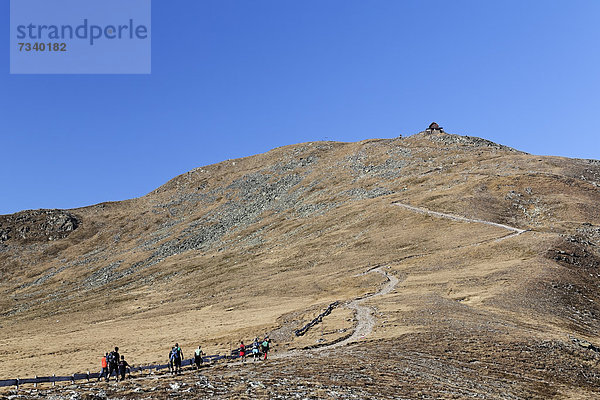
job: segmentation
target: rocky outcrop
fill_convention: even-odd
[[[37,241],[50,241],[62,239],[66,237],[80,225],[80,220],[74,215],[66,211],[60,210],[29,210],[10,215],[0,216],[0,243],[10,242]]]

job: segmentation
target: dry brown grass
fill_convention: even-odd
[[[600,326],[596,318],[598,295],[590,290],[599,282],[595,270],[585,278],[573,267],[547,257],[549,248],[565,246],[583,223],[600,226],[600,196],[592,178],[600,168],[585,161],[527,155],[499,148],[441,142],[438,137],[419,135],[404,139],[366,141],[357,143],[313,143],[283,147],[264,154],[205,167],[183,175],[142,198],[72,210],[82,221],[81,227],[59,242],[28,244],[12,243],[0,256],[1,283],[0,318],[0,377],[8,377],[70,373],[96,369],[101,354],[117,344],[131,363],[164,362],[170,345],[177,340],[188,354],[200,342],[208,354],[226,353],[241,340],[278,331],[277,352],[341,338],[353,325],[351,312],[341,306],[305,337],[297,339],[288,333],[312,319],[334,300],[344,302],[377,290],[384,278],[372,274],[356,277],[375,265],[388,265],[401,282],[393,292],[367,303],[376,309],[377,325],[370,339],[394,340],[409,334],[444,331],[450,338],[457,327],[481,335],[503,333],[515,341],[535,339],[568,341],[568,334],[594,341],[594,334]],[[209,247],[184,251],[102,286],[85,286],[86,279],[96,271],[118,262],[114,275],[148,259],[162,243],[182,237],[192,221],[215,224],[203,218],[231,202],[246,202],[242,192],[227,185],[257,171],[269,175],[272,183],[293,173],[304,179],[288,192],[308,187],[294,202],[264,209],[253,222],[237,224]],[[496,227],[436,218],[393,206],[394,201],[515,226],[532,231],[498,242],[508,231]],[[381,187],[394,193],[352,201],[346,190],[371,190]],[[390,159],[402,160],[405,164],[394,178],[382,175],[378,168]],[[311,157],[319,158],[314,164],[273,172],[273,166]],[[302,203],[329,206],[304,218],[291,206]],[[195,204],[184,199],[191,194],[212,196]],[[568,300],[584,292],[589,304]],[[40,285],[25,285],[56,271]],[[584,288],[578,292],[568,291],[572,282]],[[595,246],[586,246],[593,258],[599,256]],[[145,247],[140,244],[155,237],[156,241]],[[563,391],[575,395],[576,387]]]

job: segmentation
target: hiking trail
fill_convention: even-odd
[[[375,325],[375,319],[372,308],[367,306],[362,305],[362,303],[375,297],[381,296],[390,293],[398,283],[399,279],[383,270],[381,266],[364,273],[376,272],[382,274],[388,279],[388,283],[378,292],[372,295],[363,297],[352,301],[346,305],[347,308],[354,309],[356,313],[357,325],[352,335],[346,339],[337,343],[320,347],[321,350],[326,349],[331,349],[355,342],[368,336],[372,331]],[[469,218],[457,215],[434,211],[425,208],[413,206],[398,202],[392,204],[420,214],[430,215],[435,217],[453,220],[454,221],[483,224],[511,231],[511,234],[494,239],[496,241],[501,241],[527,232],[527,230],[485,220]]]
[[[347,338],[339,342],[317,347],[318,351],[332,349],[356,342],[368,336],[372,332],[376,322],[373,313],[373,308],[361,304],[373,298],[385,295],[391,292],[399,282],[398,278],[383,270],[383,265],[365,272],[361,276],[375,271],[388,279],[388,283],[377,292],[373,294],[364,296],[353,300],[346,304],[345,307],[355,310],[355,316],[357,323],[353,333]],[[511,231],[512,233],[493,240],[500,241],[523,234],[526,230],[498,223],[435,211],[398,202],[392,204],[420,214],[462,222],[483,224]],[[315,349],[306,349],[302,350],[294,350],[273,356],[277,357],[285,357],[297,354],[298,351],[312,351]]]
[[[397,206],[402,207],[414,212],[452,220],[456,221],[485,224],[512,231],[513,235],[506,236],[499,239],[501,240],[505,239],[511,236],[517,236],[528,231],[506,225],[479,219],[473,219],[461,216],[429,210],[424,208],[412,206],[410,205],[398,202],[391,203]]]
[[[387,266],[381,266],[369,270],[359,275],[360,276],[375,272],[380,274],[387,278],[388,282],[376,293],[366,295],[355,299],[346,304],[345,307],[355,310],[355,316],[357,323],[351,336],[339,342],[328,344],[312,349],[297,349],[278,354],[273,354],[270,358],[284,358],[297,355],[301,352],[307,352],[320,351],[332,349],[356,342],[368,336],[373,330],[376,320],[373,314],[374,310],[373,307],[362,305],[362,303],[373,298],[389,294],[395,287],[399,283],[399,279],[393,275],[383,270]]]
[[[376,272],[382,275],[388,279],[387,284],[382,287],[378,292],[354,300],[347,304],[346,307],[355,310],[357,323],[353,334],[345,340],[326,346],[321,347],[320,349],[330,349],[338,347],[364,339],[366,337],[372,332],[376,322],[373,312],[374,311],[372,307],[362,305],[362,303],[373,298],[389,294],[399,282],[398,278],[382,269],[386,267],[378,267],[367,272],[367,273]]]

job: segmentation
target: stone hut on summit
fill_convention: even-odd
[[[438,124],[436,122],[432,122],[427,129],[426,132],[431,133],[440,133],[444,132],[442,127]]]

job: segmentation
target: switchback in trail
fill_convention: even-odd
[[[351,336],[339,342],[320,347],[321,350],[326,349],[331,349],[355,342],[368,336],[372,331],[375,325],[375,319],[372,308],[367,306],[362,305],[362,303],[375,297],[382,296],[391,292],[398,283],[398,278],[383,270],[383,266],[368,271],[365,273],[376,272],[382,274],[388,279],[388,283],[379,291],[375,294],[356,299],[347,304],[346,307],[355,310],[357,323],[356,327]],[[494,240],[498,241],[522,234],[528,231],[519,228],[480,219],[474,219],[452,214],[434,211],[425,208],[408,205],[403,203],[396,202],[392,204],[420,214],[424,214],[455,221],[473,223],[478,223],[496,227],[511,231],[513,233]]]
[[[352,335],[343,341],[324,347],[327,348],[334,348],[355,342],[368,336],[372,331],[375,325],[375,318],[371,307],[362,305],[362,303],[373,298],[385,295],[391,292],[399,282],[398,278],[383,270],[384,267],[379,267],[368,271],[371,272],[376,272],[384,276],[388,279],[388,283],[382,287],[376,294],[369,295],[352,301],[346,306],[351,309],[354,309],[356,313],[357,325]]]
[[[352,334],[348,337],[338,342],[323,345],[318,347],[318,351],[332,349],[356,342],[369,336],[372,332],[376,322],[373,308],[368,306],[363,305],[363,303],[374,298],[388,294],[392,291],[399,282],[398,278],[384,270],[385,266],[380,266],[371,269],[359,275],[363,275],[375,272],[384,276],[388,281],[380,290],[375,293],[366,295],[352,300],[344,306],[355,311],[356,326]],[[498,223],[477,219],[473,219],[451,214],[434,211],[397,202],[392,204],[417,213],[463,222],[484,224],[508,230],[514,232],[511,234],[494,240],[502,240],[527,232],[525,230]],[[273,354],[272,358],[284,358],[297,355],[301,352],[308,352],[316,350],[314,349],[293,350],[278,354]],[[10,385],[18,385],[20,380],[7,380],[5,386]],[[144,367],[140,369],[158,369],[166,367],[166,365]],[[96,374],[86,374],[88,379],[97,377]],[[21,383],[30,383],[29,380],[22,380]],[[74,377],[64,377],[75,381]],[[222,357],[214,356],[217,359],[228,357]],[[81,379],[86,379],[82,374]],[[190,366],[192,360],[188,360]],[[234,364],[241,364],[239,361]],[[37,380],[31,380],[32,383]]]
[[[355,310],[356,326],[352,334],[348,337],[338,342],[318,346],[319,351],[332,349],[356,342],[367,337],[372,332],[376,322],[373,312],[373,308],[362,304],[374,298],[388,294],[392,291],[399,282],[398,278],[384,270],[385,266],[380,266],[369,270],[360,275],[376,272],[386,277],[388,281],[378,292],[352,300],[345,305],[345,307]],[[500,237],[494,240],[498,241],[522,234],[528,231],[519,228],[480,219],[474,219],[452,214],[434,211],[425,208],[412,206],[404,203],[396,202],[392,204],[420,214],[424,214],[460,222],[475,223],[483,224],[496,227],[513,232],[511,234]],[[293,350],[272,356],[274,358],[282,358],[297,355],[301,351],[312,351],[315,349],[306,349],[302,350]]]
[[[368,336],[372,331],[376,322],[373,312],[373,308],[368,306],[362,305],[365,301],[388,294],[392,291],[399,282],[399,279],[385,271],[383,265],[369,270],[361,275],[376,272],[386,277],[388,281],[380,290],[373,294],[369,294],[351,301],[344,306],[346,307],[355,310],[356,326],[353,333],[345,339],[334,343],[324,345],[318,347],[318,351],[328,350],[356,342]],[[316,349],[305,349],[301,350],[293,350],[275,355],[271,358],[283,358],[298,355],[300,351],[305,352],[313,351]]]

